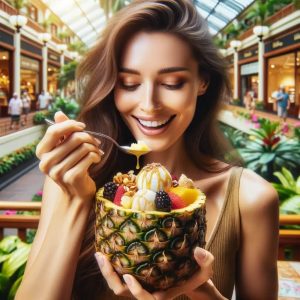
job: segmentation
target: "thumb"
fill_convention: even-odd
[[[68,116],[63,113],[62,111],[59,111],[55,113],[54,118],[55,122],[58,123],[68,120],[69,120]]]
[[[198,247],[196,247],[194,251],[194,256],[203,273],[208,273],[206,274],[210,277],[212,270],[212,264],[214,260],[214,256],[208,251],[205,250],[205,249]]]

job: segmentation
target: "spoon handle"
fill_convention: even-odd
[[[128,152],[120,146],[114,139],[109,136],[104,134],[91,131],[87,130],[83,130],[83,132],[96,136],[102,137],[105,138],[110,141],[121,150],[126,153]],[[53,125],[56,123],[51,120],[46,118],[45,121],[48,125]]]

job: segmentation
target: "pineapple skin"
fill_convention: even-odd
[[[103,197],[103,189],[100,189],[96,195],[95,247],[97,252],[100,252],[106,256],[112,264],[115,270],[120,276],[124,274],[131,274],[140,282],[143,287],[149,291],[164,290],[176,285],[192,276],[194,272],[200,268],[194,258],[193,251],[196,246],[205,247],[206,222],[205,195],[199,191],[198,200],[191,206],[169,212],[163,212],[155,211],[145,212],[133,211],[116,205]]]

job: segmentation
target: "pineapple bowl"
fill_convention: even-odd
[[[191,186],[191,181],[187,181],[186,176],[180,186],[176,180],[171,181],[167,170],[159,164],[153,164],[143,168],[136,177],[131,171],[127,174],[118,174],[114,177],[114,181],[105,185],[96,193],[96,209],[95,242],[96,251],[100,252],[107,257],[119,275],[132,274],[148,291],[163,290],[172,287],[189,277],[198,269],[198,265],[194,259],[193,252],[196,246],[205,247],[206,224],[205,215],[205,195],[199,190]],[[143,190],[141,176],[154,180],[155,174],[159,174],[157,184],[150,185],[145,179],[145,185],[153,190]],[[189,188],[184,186],[184,182],[188,182]]]

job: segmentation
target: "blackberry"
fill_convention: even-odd
[[[168,194],[164,191],[158,191],[156,194],[155,201],[156,209],[159,211],[169,212],[171,209],[171,200]]]
[[[116,183],[112,182],[107,182],[109,183],[104,184],[104,190],[103,194],[104,198],[108,199],[112,201],[113,201],[117,190],[118,186]]]

